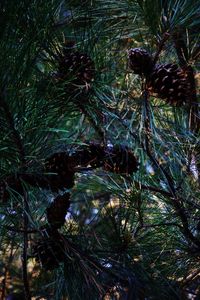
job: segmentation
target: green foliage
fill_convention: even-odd
[[[0,3],[1,16],[0,23],[0,195],[6,184],[7,191],[6,198],[0,204],[0,251],[2,258],[0,266],[0,277],[5,281],[1,285],[1,293],[21,292],[25,286],[27,300],[27,283],[20,269],[24,265],[20,258],[22,254],[27,257],[29,286],[33,299],[111,299],[186,299],[190,292],[196,300],[199,296],[199,269],[198,265],[200,250],[199,219],[200,175],[199,144],[199,113],[195,102],[189,106],[173,107],[157,97],[145,97],[144,80],[130,71],[128,67],[126,50],[135,47],[144,48],[154,55],[158,53],[158,62],[174,62],[192,66],[194,72],[199,73],[199,1],[184,0],[168,1],[161,0],[83,1],[4,1]],[[34,246],[42,236],[47,224],[46,209],[57,195],[48,188],[27,180],[27,176],[42,178],[47,175],[44,168],[46,159],[54,153],[66,151],[71,158],[84,145],[95,141],[106,144],[129,146],[139,162],[138,171],[131,174],[114,174],[104,169],[78,165],[75,171],[75,185],[69,190],[71,197],[65,224],[58,232],[62,238],[64,259],[58,263],[59,267],[48,271],[34,259]],[[73,78],[61,81],[58,74],[59,56],[70,41],[74,46],[74,51],[87,54],[95,64],[95,75],[88,87],[73,87]],[[160,50],[165,33],[169,33]],[[191,125],[197,115],[196,127]],[[199,103],[198,93],[195,101]]]

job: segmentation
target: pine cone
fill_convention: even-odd
[[[189,98],[191,89],[187,76],[186,72],[180,68],[176,64],[170,63],[153,65],[153,61],[151,56],[146,50],[138,48],[128,50],[129,62],[130,68],[137,74],[146,76],[147,82],[147,87],[150,93],[153,94],[162,99],[165,99],[169,104],[178,106],[189,102]]]
[[[69,51],[62,51],[64,52],[59,58],[59,62],[58,69],[57,78],[61,80],[69,83],[71,88],[76,90],[78,88],[83,88],[87,90],[90,88],[90,84],[94,78],[95,72],[94,64],[93,62],[87,54],[76,51],[75,53],[72,49],[71,51],[67,50]]]
[[[77,160],[81,166],[85,166],[89,165],[94,168],[103,167],[104,170],[116,173],[122,173],[131,174],[137,171],[138,164],[136,159],[134,155],[128,147],[120,145],[116,145],[113,147],[106,147],[99,143],[91,142],[88,147],[79,150],[74,154]]]
[[[85,146],[83,146],[79,149],[78,149],[74,155],[75,159],[76,157],[77,164],[83,167],[90,165],[90,166],[95,168],[100,167],[103,165],[103,161],[105,156],[104,147],[104,146],[97,142],[90,142],[89,145]]]
[[[132,173],[137,171],[138,169],[138,163],[134,155],[128,147],[120,145],[116,145],[112,148],[107,148],[106,153],[104,164],[104,170],[116,173],[120,173],[132,174]]]
[[[168,64],[164,64],[156,65],[153,70],[151,74],[147,78],[147,86],[151,94],[152,93],[156,93],[159,98],[164,99],[169,103],[173,105],[181,105],[188,102],[189,100],[190,85],[189,84],[186,73],[175,64],[170,63]]]
[[[58,229],[64,225],[65,221],[65,217],[68,209],[70,205],[70,200],[69,202],[70,196],[70,194],[69,193],[65,193],[65,194],[61,196],[62,195],[57,196],[47,209],[47,219],[52,228]]]
[[[74,168],[76,164],[73,157],[70,157],[67,153],[63,152],[59,152],[61,153],[56,153],[46,160],[45,165],[45,172],[49,173],[48,176],[49,185],[52,191],[54,192],[58,192],[58,190],[63,190],[67,187],[69,189],[73,187],[74,183],[74,175],[75,173]]]
[[[150,73],[152,71],[153,67],[153,63],[151,55],[145,50],[140,48],[133,48],[129,50],[128,49],[129,64],[130,68],[134,71],[135,74],[144,75],[142,74],[146,75]]]
[[[58,231],[46,229],[47,230],[43,230],[43,234],[42,232],[43,237],[37,241],[33,247],[33,255],[38,263],[39,262],[40,262],[42,267],[47,270],[52,270],[58,267],[60,263],[64,261],[65,257],[65,250],[63,241],[62,236]]]

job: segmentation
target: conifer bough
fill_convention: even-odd
[[[71,155],[66,152],[61,152],[55,153],[45,160],[44,167],[40,174],[17,174],[10,176],[4,180],[0,181],[0,202],[6,202],[9,197],[8,187],[20,194],[23,192],[23,182],[35,187],[39,187],[43,189],[49,189],[53,192],[57,193],[66,189],[71,189],[74,185],[74,177],[76,172],[78,172],[77,167],[85,167],[89,166],[92,168],[97,168],[101,167],[106,171],[121,174],[128,174],[130,175],[138,170],[138,163],[136,158],[132,151],[127,147],[123,145],[115,145],[111,147],[105,146],[97,142],[91,142],[86,146],[81,146]]]

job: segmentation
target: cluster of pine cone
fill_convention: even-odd
[[[128,51],[129,63],[130,68],[134,71],[134,73],[146,77],[146,85],[148,90],[150,94],[154,94],[160,98],[166,100],[169,104],[179,106],[190,102],[190,97],[191,89],[187,73],[177,65],[172,63],[158,64],[154,64],[152,56],[145,50],[140,48],[133,48]]]
[[[23,190],[22,181],[32,186],[36,186],[45,189],[49,189],[53,192],[57,193],[73,187],[74,183],[74,177],[78,167],[85,167],[90,166],[92,169],[101,167],[106,171],[122,174],[131,174],[137,171],[138,162],[133,153],[129,148],[123,145],[115,145],[111,147],[105,146],[99,143],[92,142],[87,145],[81,146],[71,155],[66,152],[59,152],[55,153],[45,160],[44,167],[39,174],[31,174],[27,173],[11,176],[0,182],[0,201],[5,203],[9,196],[9,188],[21,194]]]
[[[145,49],[137,48],[133,48],[128,51],[129,63],[130,68],[134,71],[135,74],[146,77],[146,82],[147,88],[151,94],[155,95],[162,99],[165,99],[170,104],[178,106],[189,102],[191,87],[188,78],[188,74],[174,63],[154,64],[152,55],[149,54]],[[87,91],[91,88],[91,84],[95,76],[95,68],[94,63],[87,54],[74,50],[73,45],[66,43],[57,58],[58,64],[58,70],[56,74],[56,77],[59,82],[65,82],[68,87],[68,91],[75,92],[75,96],[81,91]]]
[[[64,191],[73,187],[74,183],[74,177],[78,167],[102,168],[106,171],[113,172],[119,174],[131,174],[137,171],[138,167],[137,161],[133,153],[128,147],[121,145],[115,145],[111,147],[105,146],[99,143],[92,142],[87,145],[81,146],[70,155],[66,152],[61,152],[55,153],[45,160],[44,167],[41,174],[19,174],[8,178],[0,182],[0,200],[5,203],[9,198],[9,188],[15,191],[19,194],[23,195],[23,184],[24,182],[32,186],[44,189],[49,189],[53,192],[59,193],[58,194],[46,210],[46,215],[48,223],[48,227],[41,229],[42,238],[36,241],[33,251],[33,255],[36,259],[44,268],[49,269],[57,267],[61,261],[63,261],[65,257],[64,250],[64,237],[57,231],[64,225],[66,215],[70,205],[70,193]],[[64,193],[60,194],[62,190]]]
[[[109,147],[93,142],[88,145],[79,148],[71,155],[65,152],[56,153],[47,159],[45,163],[44,172],[51,174],[44,180],[43,178],[37,179],[31,177],[27,180],[29,184],[36,185],[45,188],[49,187],[54,192],[58,192],[61,190],[72,188],[74,184],[74,178],[76,166],[97,168],[100,167],[107,171],[121,174],[122,173],[130,174],[137,171],[137,161],[130,149],[121,145],[117,145]],[[152,56],[145,49],[136,48],[128,50],[130,68],[137,74],[146,78],[146,85],[148,90],[151,94],[155,94],[162,99],[166,99],[167,102],[173,105],[181,105],[188,102],[190,86],[188,82],[186,73],[175,64],[154,64]],[[64,250],[64,244],[62,236],[58,231],[64,224],[66,214],[70,204],[70,194],[67,192],[62,195],[58,195],[46,210],[47,220],[50,227],[42,231],[43,237],[36,244],[34,248],[34,255],[37,261],[40,261],[43,267],[50,269],[57,267],[65,258]],[[76,51],[66,45],[58,58],[58,70],[56,77],[58,81],[66,83],[69,91],[76,94],[82,91],[88,91],[95,74],[94,64],[87,54]],[[4,187],[0,193],[5,197]]]
[[[41,262],[42,266],[47,269],[52,269],[58,266],[65,259],[64,238],[58,231],[65,223],[65,217],[70,205],[70,192],[65,192],[60,196],[60,191],[72,188],[74,184],[74,176],[78,166],[82,167],[101,168],[106,171],[121,174],[131,174],[137,171],[138,165],[137,161],[131,150],[127,147],[122,145],[106,146],[99,143],[90,142],[87,146],[79,147],[71,156],[66,152],[55,153],[46,160],[42,172],[43,175],[23,174],[16,176],[12,176],[0,182],[0,201],[5,202],[9,197],[8,189],[10,188],[20,194],[23,194],[23,182],[58,193],[58,195],[49,206],[46,210],[46,214],[48,223],[48,227],[41,229],[42,237],[36,242],[33,250],[33,254],[37,261]],[[152,56],[145,49],[136,48],[128,50],[130,68],[136,73],[146,78],[146,86],[150,93],[158,95],[161,99],[165,99],[170,104],[180,105],[189,101],[188,99],[190,88],[187,78],[187,74],[175,64],[158,64],[154,65]],[[69,91],[77,93],[80,90],[88,91],[95,74],[94,63],[87,54],[76,51],[71,47],[65,46],[58,58],[58,70],[56,76],[56,80],[66,83]]]

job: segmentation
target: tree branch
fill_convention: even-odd
[[[149,142],[148,138],[145,138],[145,147],[147,155],[148,155],[155,167],[157,167],[161,170],[165,177],[169,188],[171,193],[171,198],[170,196],[172,206],[173,206],[182,223],[183,227],[182,231],[185,236],[186,237],[199,247],[200,247],[200,240],[195,237],[192,233],[189,228],[188,220],[186,215],[185,210],[181,203],[180,199],[176,194],[176,190],[174,185],[174,181],[173,179],[159,163],[156,159],[152,154],[149,146]],[[148,98],[148,93],[147,90],[144,94],[145,99],[147,119],[149,120],[150,116],[149,117]],[[148,128],[146,128],[145,136],[147,134],[148,130]]]
[[[155,158],[151,152],[149,144],[148,138],[145,138],[145,142],[144,143],[140,141],[139,142],[142,148],[146,153],[149,158],[155,167],[160,170],[164,177],[166,182],[169,189],[169,193],[171,201],[171,204],[174,208],[181,221],[182,225],[182,232],[187,239],[192,242],[197,246],[200,247],[200,240],[193,235],[189,228],[188,220],[183,205],[182,207],[181,201],[182,199],[176,195],[176,188],[175,188],[173,179],[168,173],[159,163],[156,158]],[[130,135],[131,135],[137,140],[139,139],[136,133],[131,132],[128,127],[119,116],[118,116],[121,121],[121,123],[128,131],[129,129]],[[148,93],[144,93],[144,97],[148,97]],[[148,100],[144,99],[147,106]],[[146,128],[146,132],[148,132],[148,128]]]
[[[27,193],[23,188],[24,198],[24,211],[23,215],[24,231],[24,235],[22,259],[22,273],[24,286],[25,298],[27,300],[31,300],[30,290],[28,278],[27,267],[27,256],[28,240],[28,236],[27,232],[28,228],[28,215],[27,215],[29,208],[27,198]],[[20,134],[17,129],[16,129],[14,120],[9,108],[9,106],[5,100],[6,95],[5,94],[5,87],[4,89],[0,95],[0,106],[3,110],[5,115],[6,120],[12,132],[13,138],[14,141],[18,150],[20,157],[21,165],[25,167],[26,165],[25,152],[22,140]]]

